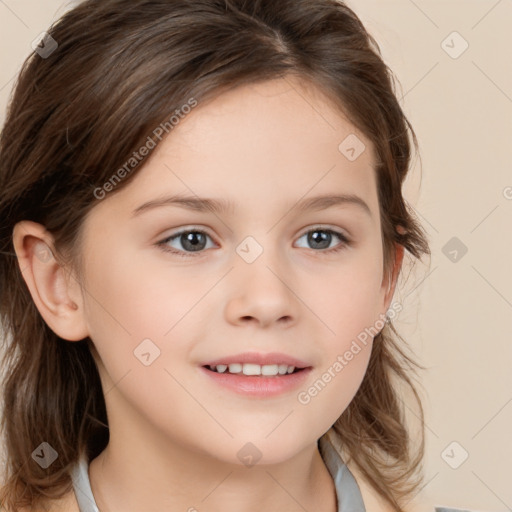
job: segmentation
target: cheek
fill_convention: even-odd
[[[350,361],[346,356],[346,351],[341,351],[333,355],[315,374],[312,378],[297,394],[297,407],[302,416],[301,421],[311,429],[320,429],[319,436],[334,424],[347,408],[357,392],[365,375],[371,352],[371,342],[366,345],[360,343],[358,348],[352,347]]]
[[[128,332],[132,340],[148,338],[162,339],[194,306],[206,289],[206,285],[198,288],[190,278],[192,274],[161,265],[156,265],[141,254],[127,251],[118,251],[119,255],[110,258],[106,248],[105,251],[89,261],[87,271],[89,277],[87,282],[88,300],[87,316],[92,328],[103,329],[114,329],[126,335]]]
[[[88,275],[86,301],[86,313],[90,334],[100,358],[100,369],[107,403],[125,417],[135,411],[142,411],[144,416],[165,425],[180,418],[185,426],[192,413],[194,404],[179,382],[186,382],[186,377],[175,371],[176,366],[182,365],[188,350],[186,333],[190,334],[194,306],[211,284],[198,290],[191,286],[189,275],[177,270],[165,273],[161,267],[149,265],[135,254],[113,258],[107,257],[108,251],[105,246],[105,254],[88,259]],[[122,409],[125,403],[130,403],[133,409]],[[120,416],[112,415],[113,422]],[[172,401],[173,408],[168,407]]]
[[[373,326],[378,318],[382,305],[382,261],[368,253],[360,252],[340,261],[340,266],[321,269],[316,271],[314,280],[309,280],[303,283],[303,293],[305,302],[310,305],[318,319],[324,339],[328,341],[328,345],[339,350],[343,349],[366,328]]]
[[[375,300],[368,289],[365,295],[363,283],[357,282],[359,288],[351,293],[348,287],[342,292],[336,294],[337,300],[327,300],[325,315],[327,327],[323,327],[322,343],[323,351],[322,362],[306,384],[297,395],[298,407],[303,409],[305,422],[312,429],[317,428],[322,424],[322,432],[326,431],[340,416],[347,408],[357,392],[365,376],[373,347],[373,337],[376,333],[371,327],[383,328],[374,321]]]
[[[305,421],[310,422],[319,417],[325,428],[329,428],[347,408],[357,392],[365,375],[372,350],[374,335],[381,330],[384,324],[379,314],[381,298],[382,268],[381,260],[361,252],[352,260],[345,259],[333,273],[332,269],[316,272],[315,280],[316,286],[311,286],[311,282],[303,283],[303,293],[307,299],[307,303],[315,314],[316,336],[323,349],[322,363],[312,377],[297,395],[297,401],[307,412]]]
[[[141,250],[138,254],[133,251],[119,249],[119,244],[114,244],[117,249],[115,257],[109,257],[109,248],[104,243],[101,253],[97,252],[87,260],[87,275],[86,314],[89,331],[109,378],[115,383],[130,371],[130,379],[136,378],[140,385],[150,384],[155,376],[147,378],[154,371],[158,371],[169,379],[163,368],[169,369],[172,373],[189,356],[191,335],[198,329],[203,317],[199,312],[201,308],[200,300],[215,283],[216,276],[195,274],[190,268],[172,267],[161,262],[150,261]]]

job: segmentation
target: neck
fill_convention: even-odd
[[[315,443],[305,449],[289,460],[276,464],[247,466],[227,463],[180,447],[174,447],[172,457],[160,450],[153,452],[150,446],[140,443],[133,443],[130,450],[122,449],[112,442],[112,436],[111,441],[104,451],[90,463],[89,472],[92,490],[100,512],[114,512],[120,510],[125,512],[175,510],[195,512],[204,508],[212,512],[258,512],[262,510],[286,510],[290,512],[309,510],[321,512],[337,512],[336,493],[333,480],[322,459]]]

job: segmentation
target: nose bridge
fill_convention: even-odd
[[[265,226],[257,232],[253,230],[251,234],[246,235],[240,243],[236,246],[237,260],[237,267],[241,267],[243,273],[247,272],[249,275],[243,278],[251,280],[252,274],[255,280],[263,281],[269,285],[276,284],[283,286],[290,268],[286,261],[287,257],[284,250],[285,246],[282,238],[284,235],[279,233],[278,229],[270,229]]]
[[[257,202],[248,197],[239,213],[238,217],[231,226],[242,238],[236,247],[236,251],[240,257],[247,263],[251,263],[264,256],[264,259],[270,261],[280,256],[280,251],[284,246],[283,240],[286,235],[282,232],[289,218],[284,218],[282,210],[272,202],[263,203],[263,201]]]
[[[252,317],[263,323],[268,323],[284,317],[288,319],[294,316],[293,294],[288,284],[285,257],[272,231],[256,235],[248,235],[236,247],[237,257],[233,275],[234,285],[230,292],[228,311],[232,321],[236,321],[242,318]]]

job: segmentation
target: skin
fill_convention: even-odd
[[[403,255],[399,245],[391,272],[384,272],[381,231],[372,143],[343,117],[317,89],[289,77],[235,89],[195,108],[152,153],[151,158],[127,187],[100,200],[84,221],[82,281],[52,258],[40,258],[41,251],[55,251],[51,234],[38,224],[24,220],[16,226],[13,235],[16,254],[36,306],[51,329],[69,342],[91,337],[103,385],[110,427],[110,444],[91,464],[89,471],[93,493],[101,511],[204,510],[230,512],[336,510],[334,484],[317,449],[317,442],[351,402],[365,375],[373,339],[306,405],[298,402],[297,393],[310,387],[350,346],[360,332],[373,325],[390,306]],[[244,351],[284,352],[305,361],[314,368],[303,387],[270,399],[240,396],[211,382],[198,368],[207,361]],[[233,200],[233,212],[205,213],[169,206],[157,207],[133,217],[131,212],[145,202],[176,193]],[[291,208],[301,199],[332,193],[355,194],[365,201],[372,215],[350,202],[321,211],[299,212]],[[209,236],[200,240],[201,253],[193,253],[180,236],[166,244],[186,257],[164,251],[157,243],[183,230],[204,229]],[[326,252],[344,243],[334,234],[320,249],[305,233],[318,227],[344,233],[351,241],[338,252]],[[355,134],[367,147],[355,161],[349,161],[337,148],[349,134]],[[145,367],[132,352],[147,337],[159,348],[161,355]],[[249,265],[235,250],[248,235],[254,238],[264,251]],[[252,467],[245,466],[236,454],[249,441],[261,451],[261,459]]]

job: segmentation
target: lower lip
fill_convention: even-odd
[[[311,367],[305,368],[295,373],[275,376],[247,376],[239,374],[220,373],[209,370],[203,366],[199,368],[216,383],[240,395],[264,398],[275,396],[294,390],[303,383],[310,373]]]

